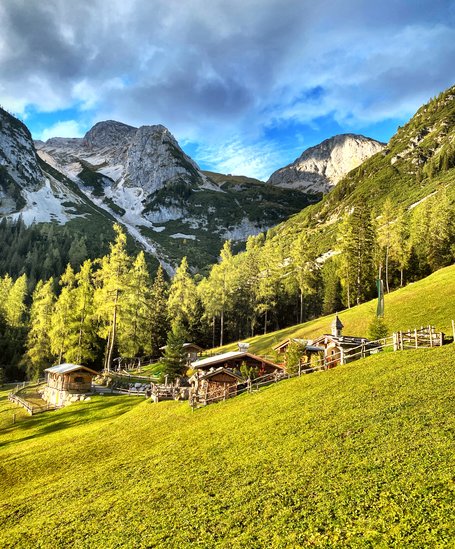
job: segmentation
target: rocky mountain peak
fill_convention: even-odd
[[[325,140],[319,144],[306,150],[291,164],[273,173],[267,182],[276,186],[303,190],[307,192],[326,193],[344,177],[348,172],[357,167],[372,155],[384,149],[385,144],[361,135],[351,134],[340,134]]]
[[[84,136],[84,144],[89,147],[94,148],[114,147],[122,144],[127,140],[133,137],[137,130],[135,127],[116,121],[110,120],[99,122],[92,127]]]
[[[27,127],[20,121],[4,110],[0,108],[0,163],[7,175],[1,180],[4,182],[8,181],[19,188],[25,188],[33,190],[38,188],[46,181],[39,165],[35,149],[31,135]]]

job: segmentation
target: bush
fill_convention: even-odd
[[[375,316],[370,323],[368,329],[368,335],[370,339],[374,341],[381,339],[386,338],[389,332],[388,327],[383,318]]]

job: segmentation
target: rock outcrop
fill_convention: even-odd
[[[324,141],[318,145],[305,150],[300,157],[291,164],[274,172],[268,180],[269,184],[285,188],[299,189],[306,192],[319,193],[326,193],[348,173],[374,154],[383,150],[386,145],[361,135],[349,134],[341,134]]]

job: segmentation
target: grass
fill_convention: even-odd
[[[388,326],[390,334],[394,331],[412,329],[422,326],[434,325],[436,329],[452,336],[451,319],[455,320],[455,265],[451,265],[436,272],[426,278],[395,291],[385,296],[385,320]],[[244,340],[250,343],[250,351],[259,354],[270,354],[274,345],[289,337],[314,338],[324,333],[330,333],[334,315],[329,315],[302,324],[289,327],[264,335],[257,336]],[[338,313],[344,325],[343,334],[367,337],[369,324],[376,313],[377,300],[373,300]],[[215,352],[237,350],[237,343],[217,348]]]
[[[442,348],[380,355],[330,371],[285,381],[265,390],[192,412],[187,403],[166,402],[155,405],[135,397],[96,397],[89,403],[78,403],[64,409],[31,418],[0,433],[0,457],[2,465],[0,507],[1,547],[230,547],[280,548],[320,547],[450,547],[455,538],[453,503],[454,434],[453,345]]]

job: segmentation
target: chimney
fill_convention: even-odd
[[[336,314],[336,316],[331,326],[332,330],[332,335],[335,337],[341,337],[341,332],[344,326],[343,325],[338,316],[338,314]]]

